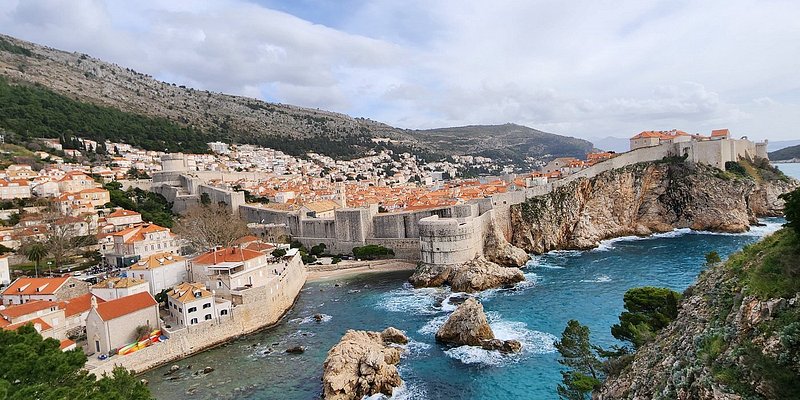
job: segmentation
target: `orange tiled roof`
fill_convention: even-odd
[[[51,295],[67,281],[71,277],[55,277],[53,278],[19,278],[13,282],[10,286],[3,291],[3,295]]]
[[[81,296],[76,297],[68,300],[59,302],[59,307],[64,310],[66,318],[68,317],[82,313],[88,311],[91,307],[91,298],[94,297],[98,303],[104,303],[105,300],[90,293],[88,293]]]
[[[0,311],[0,315],[12,319],[54,307],[59,307],[56,303],[50,301],[40,300],[35,300],[23,304],[10,306],[4,310]]]
[[[92,286],[97,289],[108,288],[127,288],[147,283],[144,280],[131,277],[113,277],[102,281]]]
[[[184,257],[167,252],[160,253],[157,253],[139,261],[130,267],[131,270],[149,270],[162,267],[162,266],[171,264],[185,260]]]
[[[214,251],[210,251],[191,260],[196,264],[210,265],[225,262],[236,262],[245,261],[263,256],[263,253],[253,250],[243,249],[236,247],[228,247],[230,248],[225,248]]]
[[[124,217],[137,215],[141,215],[137,212],[136,212],[120,208],[116,210],[107,216],[107,218]]]
[[[719,129],[717,130],[712,130],[711,137],[716,137],[729,136],[730,134],[729,129]]]
[[[34,325],[40,325],[42,331],[46,331],[52,329],[50,325],[40,318],[35,318],[35,319],[8,325],[2,327],[3,329],[11,331],[15,331],[19,328],[28,324]]]
[[[195,300],[201,298],[209,298],[214,295],[206,289],[205,285],[198,283],[192,283],[184,282],[175,287],[167,293],[170,297],[183,303]]]
[[[105,321],[109,321],[122,316],[127,315],[140,310],[157,305],[157,302],[149,292],[144,292],[124,297],[98,304],[96,310],[101,319]]]

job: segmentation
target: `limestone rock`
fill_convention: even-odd
[[[483,342],[494,339],[494,334],[489,325],[482,305],[474,298],[469,298],[465,302],[458,306],[445,323],[437,332],[435,336],[437,341],[458,345],[481,346]]]
[[[521,267],[525,265],[530,258],[527,252],[509,243],[496,223],[492,223],[487,231],[483,246],[484,252],[484,257],[488,260],[505,267]]]
[[[711,166],[681,162],[665,163],[640,163],[601,173],[592,178],[577,178],[564,184],[548,194],[531,198],[525,202],[511,206],[511,243],[527,252],[540,253],[560,249],[589,249],[597,246],[601,240],[628,235],[646,235],[681,228],[722,232],[744,232],[762,216],[778,215],[783,204],[777,196],[796,187],[797,181],[769,180],[756,180],[740,177],[732,177]]]
[[[383,341],[388,343],[403,344],[407,344],[408,340],[407,336],[401,331],[398,329],[393,327],[389,327],[381,332],[381,337]]]
[[[292,346],[294,347],[287,348],[285,351],[286,353],[293,354],[300,354],[304,353],[305,349],[303,346]]]
[[[421,264],[410,278],[409,282],[416,287],[436,287],[449,284],[453,291],[470,293],[512,284],[525,280],[523,273],[518,268],[508,267],[502,267],[482,257],[479,257],[462,265],[445,266]]]
[[[348,330],[338,343],[330,349],[323,365],[323,398],[331,400],[343,400],[358,399],[380,393],[390,397],[394,389],[403,383],[395,365],[400,361],[402,349],[391,344],[408,339],[399,330],[390,327],[382,332]]]
[[[503,353],[519,353],[522,349],[522,345],[519,341],[515,340],[508,340],[493,339],[489,340],[486,340],[481,343],[481,347],[486,350],[494,350],[499,351]]]

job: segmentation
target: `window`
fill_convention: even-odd
[[[96,352],[100,352],[100,345],[99,341],[96,340],[95,343],[96,348]]]
[[[211,303],[207,303],[203,305],[202,308],[205,309],[209,308],[211,307]]]
[[[210,314],[206,314],[204,318],[206,319],[204,320],[210,320],[212,319],[212,315]]]
[[[182,308],[179,307],[178,310],[180,312],[182,312]]]
[[[228,314],[228,310],[226,309],[224,309],[220,311],[220,315],[226,315]]]
[[[198,319],[196,318],[192,318],[190,321],[190,325],[193,325],[198,323]]]
[[[218,281],[218,287],[222,288],[220,287],[222,287],[222,282],[220,281]]]
[[[195,307],[190,307],[187,311],[187,313],[191,313],[197,311],[197,308]]]

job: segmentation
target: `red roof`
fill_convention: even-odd
[[[123,297],[113,300],[98,304],[96,311],[103,321],[109,321],[158,304],[149,292],[143,292],[132,295]]]
[[[216,251],[210,251],[191,260],[196,264],[215,264],[225,262],[238,262],[250,260],[265,255],[258,251],[243,249],[236,247],[232,247],[228,248],[224,248]]]
[[[60,307],[65,311],[65,316],[67,317],[79,314],[88,311],[91,307],[91,298],[94,296],[98,303],[103,303],[107,301],[94,295],[90,293],[88,293],[83,295],[64,301],[58,303]]]
[[[3,295],[51,295],[67,281],[70,277],[56,277],[54,278],[19,278],[13,282],[10,286],[3,291]]]
[[[17,330],[19,328],[28,324],[34,325],[40,325],[42,331],[49,330],[53,328],[47,323],[40,318],[36,318],[34,319],[5,326],[1,327],[6,330],[13,331]]]
[[[107,218],[124,217],[137,215],[141,215],[137,212],[136,212],[124,209],[117,209],[117,210],[107,216]]]
[[[730,134],[729,130],[727,129],[720,129],[716,130],[712,130],[711,137],[718,137],[729,136]]]
[[[31,301],[24,304],[10,306],[5,309],[0,311],[0,315],[13,319],[19,317],[31,314],[41,310],[45,310],[50,308],[59,306],[58,304],[50,301],[38,300],[34,301]]]

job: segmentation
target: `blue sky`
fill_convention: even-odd
[[[79,51],[144,72],[169,82],[303,106],[322,108],[373,119],[409,129],[474,124],[517,123],[560,134],[586,138],[610,136],[628,137],[642,130],[675,128],[700,133],[727,126],[736,135],[777,140],[800,138],[800,29],[796,29],[800,2],[787,0],[671,1],[605,1],[437,0],[328,1],[228,0],[206,1],[176,0],[6,0],[0,3],[0,32],[70,51]]]

